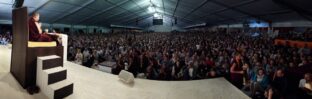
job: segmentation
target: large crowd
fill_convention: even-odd
[[[155,80],[191,80],[221,77],[227,78],[232,84],[241,89],[249,92],[252,97],[257,97],[265,96],[271,99],[288,98],[292,96],[304,98],[311,97],[312,93],[305,86],[312,86],[311,66],[312,60],[311,49],[307,47],[301,48],[295,48],[284,45],[274,45],[273,42],[274,39],[263,33],[255,37],[249,34],[237,32],[231,33],[203,32],[183,32],[179,33],[126,33],[104,34],[90,34],[82,33],[69,36],[69,51],[68,56],[70,60],[88,67],[98,64],[105,61],[109,61],[116,62],[116,66],[112,67],[112,73],[117,74],[122,70],[126,70],[132,73],[137,77]],[[293,94],[289,94],[293,90],[298,91]],[[258,95],[263,92],[265,95]],[[300,84],[298,89],[299,79]],[[299,76],[294,77],[295,74]]]

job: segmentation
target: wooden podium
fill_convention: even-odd
[[[28,27],[28,16],[27,7],[21,7],[23,8],[18,8],[13,10],[12,20],[13,30],[12,55],[11,53],[11,66],[10,71],[15,78],[25,90],[25,88],[35,87],[36,85],[36,77],[37,57],[41,56],[54,55],[62,56],[61,57],[63,60],[63,46],[43,47],[28,47],[29,30]],[[63,66],[63,62],[57,62],[56,65]]]

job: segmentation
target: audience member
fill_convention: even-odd
[[[301,89],[302,93],[300,96],[301,99],[312,99],[312,75],[311,73],[307,73],[304,75],[304,79],[301,79],[299,83],[299,88]]]

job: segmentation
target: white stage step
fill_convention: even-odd
[[[68,77],[66,77],[67,75],[67,70],[65,68],[61,67],[56,67],[54,68],[49,69],[45,70],[44,71],[44,75],[47,75],[47,83],[44,84],[50,85],[48,84],[52,84],[59,81],[64,80]]]
[[[66,69],[60,66],[54,68],[43,70],[43,71],[48,74],[59,72],[65,70],[66,70]]]
[[[53,68],[59,66],[63,66],[63,59],[62,61],[61,57],[55,55],[52,55],[48,56],[38,57],[37,62],[37,68],[39,65],[39,68],[45,70],[43,69],[48,69]]]
[[[50,99],[60,99],[65,97],[73,93],[73,83],[66,80],[62,80],[64,81],[60,81],[56,83],[49,85],[49,87],[47,88],[49,88],[46,94]]]
[[[67,76],[67,69],[62,66],[60,66],[60,64],[62,65],[63,63],[63,59],[62,61],[61,57],[54,55],[51,55],[49,56],[38,57],[37,60],[37,85],[40,87],[41,91],[51,99],[60,99],[65,97],[73,93],[73,83],[66,80]]]
[[[60,58],[59,56],[55,55],[52,55],[48,56],[38,57],[38,59],[45,60],[51,59]]]

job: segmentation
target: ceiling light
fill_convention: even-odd
[[[148,9],[148,10],[150,13],[154,13],[155,12],[155,8],[153,6],[149,6]]]
[[[153,13],[155,14],[153,15],[155,18],[159,18],[161,16],[157,13]]]

